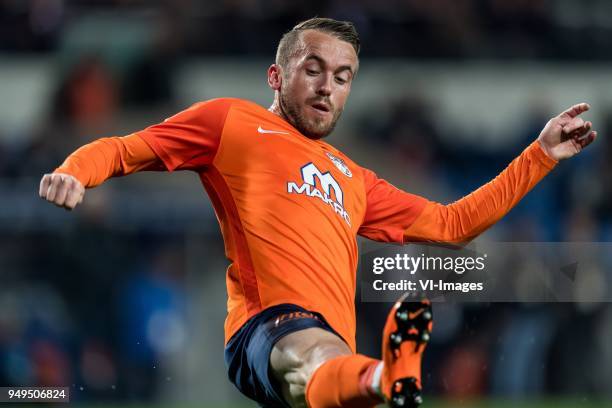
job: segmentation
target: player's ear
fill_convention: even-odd
[[[276,64],[272,64],[268,69],[268,83],[269,87],[275,91],[280,90],[282,81],[282,68]]]

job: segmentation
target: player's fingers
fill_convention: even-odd
[[[54,200],[54,203],[59,206],[63,206],[70,191],[74,187],[71,179],[67,177],[61,176],[62,181],[59,187]]]
[[[584,126],[578,129],[577,129],[570,134],[570,138],[571,137],[576,140],[580,140],[586,138],[591,132],[592,126],[591,122],[587,122]]]
[[[55,202],[55,199],[57,195],[59,189],[63,183],[63,179],[62,179],[61,175],[55,174],[51,175],[51,179],[46,195],[46,199],[51,202]]]
[[[566,134],[570,134],[575,131],[585,126],[585,122],[582,118],[578,117],[571,119],[568,123],[563,126],[563,132]]]
[[[574,105],[561,113],[559,116],[561,118],[573,118],[584,112],[589,110],[591,106],[587,103],[580,103],[575,105]]]
[[[575,139],[582,139],[584,138],[591,133],[592,125],[589,121],[583,127],[578,129],[571,133],[571,137]]]
[[[51,179],[51,175],[49,174],[45,174],[41,179],[39,187],[39,196],[42,198],[46,198],[47,193]]]
[[[73,187],[69,192],[66,198],[64,205],[65,208],[70,210],[76,207],[81,201],[82,203],[82,199],[84,192],[77,186],[73,186]]]
[[[584,148],[592,143],[597,137],[597,131],[592,131],[587,135],[583,138],[581,138],[578,142],[582,148]]]

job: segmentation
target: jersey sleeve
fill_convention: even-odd
[[[71,175],[78,179],[84,187],[90,188],[99,185],[109,178],[125,175],[144,170],[163,170],[164,168],[160,160],[143,139],[133,134],[123,137],[117,137],[101,138],[81,147],[67,157],[60,167],[56,168],[54,173],[62,173]]]
[[[218,148],[226,117],[231,105],[231,99],[221,98],[198,103],[158,124],[149,127],[136,133],[145,141],[162,161],[168,171],[181,170],[195,170],[202,169],[211,164]]]
[[[428,202],[420,215],[405,231],[403,239],[407,242],[433,242],[462,244],[468,242],[494,224],[505,215],[545,176],[553,169],[557,162],[546,155],[536,140],[515,159],[494,179],[460,200],[448,205],[432,202]]]
[[[366,199],[366,212],[358,233],[365,237],[376,241],[402,243],[404,242],[404,232],[420,215],[428,201],[422,197],[402,191],[383,179],[377,177],[375,173],[367,169],[363,169]]]
[[[403,192],[376,176],[373,172],[364,169],[367,207],[365,216],[359,231],[360,235],[377,241],[402,243],[411,242],[428,242],[462,244],[469,242],[498,221],[505,215],[544,177],[554,168],[557,162],[547,156],[536,140],[514,160],[494,179],[468,195],[453,203],[446,205],[428,200],[422,197]]]

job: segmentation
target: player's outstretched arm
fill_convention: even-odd
[[[67,209],[72,209],[81,202],[86,188],[95,187],[111,177],[124,175],[143,170],[192,170],[199,171],[211,165],[217,150],[230,106],[236,100],[229,98],[220,98],[197,103],[162,122],[125,137],[102,138],[82,147],[69,156],[63,164],[51,174],[44,175],[41,181],[39,195],[44,199]]]
[[[404,240],[408,242],[423,242],[466,243],[487,229],[508,213],[560,160],[569,158],[579,153],[596,139],[597,133],[592,130],[592,123],[582,119],[578,116],[590,108],[588,104],[582,103],[573,106],[550,120],[546,125],[537,139],[501,173],[496,178],[465,197],[449,205],[427,202],[422,212],[404,233]]]
[[[71,210],[81,203],[85,193],[85,189],[97,186],[109,178],[128,174],[142,170],[164,169],[161,161],[143,139],[137,135],[133,134],[125,137],[116,137],[99,139],[80,148],[70,155],[59,168],[50,174],[45,174],[40,181],[39,192],[40,197],[60,207]]]

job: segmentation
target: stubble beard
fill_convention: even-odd
[[[299,131],[304,135],[311,139],[319,139],[324,138],[330,134],[334,129],[342,111],[334,111],[332,119],[327,126],[324,119],[308,120],[302,113],[297,103],[290,98],[281,90],[279,93],[279,102],[281,111],[287,120]]]

